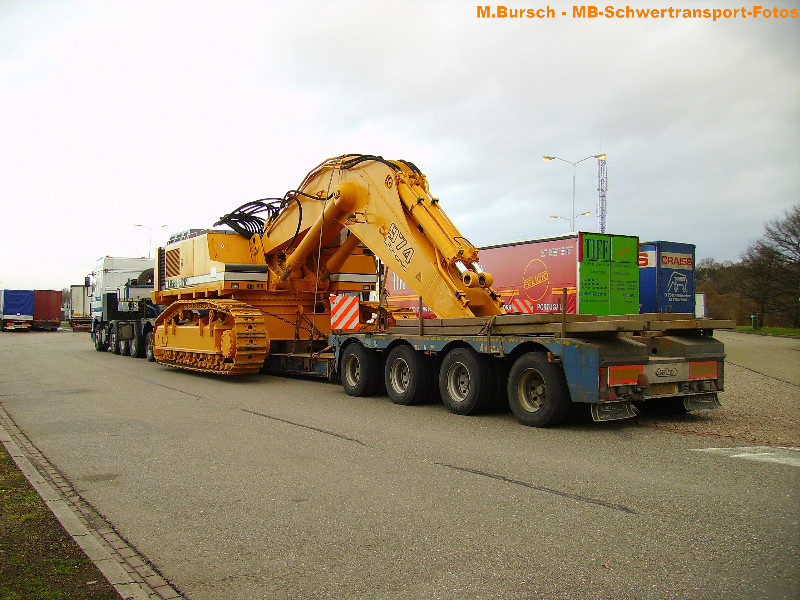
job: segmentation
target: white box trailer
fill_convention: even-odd
[[[70,298],[69,319],[70,327],[74,330],[87,330],[91,328],[91,309],[90,288],[85,285],[71,285],[70,290]]]

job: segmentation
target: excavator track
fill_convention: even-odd
[[[157,363],[184,369],[213,374],[232,375],[255,373],[262,367],[269,350],[269,339],[263,312],[241,301],[226,299],[178,300],[161,314],[156,322],[153,349]]]

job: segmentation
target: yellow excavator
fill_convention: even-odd
[[[216,225],[228,225],[231,230],[194,232],[159,249],[156,261],[153,302],[166,307],[156,321],[147,352],[161,364],[208,373],[225,374],[253,373],[262,368],[268,355],[280,357],[316,356],[326,349],[331,328],[331,296],[360,296],[367,328],[380,330],[393,322],[392,308],[368,298],[380,294],[379,259],[394,272],[441,318],[494,316],[504,314],[501,298],[492,289],[492,276],[481,268],[476,247],[466,240],[440,207],[439,200],[431,195],[425,175],[411,162],[358,154],[350,154],[328,159],[308,173],[296,190],[289,191],[282,197],[251,202],[222,217]]]

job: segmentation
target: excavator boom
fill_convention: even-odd
[[[290,204],[272,220],[266,223],[262,243],[265,256],[286,251],[287,241],[297,239],[297,223],[301,218],[309,225],[301,241],[287,256],[282,277],[284,281],[332,238],[346,229],[402,278],[438,316],[445,318],[498,315],[503,313],[501,301],[491,288],[492,276],[481,269],[476,248],[463,237],[441,208],[438,199],[431,196],[426,177],[411,163],[361,155],[347,155],[325,161],[308,174],[299,188],[301,200]],[[324,271],[333,272],[339,265],[329,259]]]

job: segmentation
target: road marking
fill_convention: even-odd
[[[793,466],[800,467],[800,448],[760,446],[753,446],[751,447],[717,448],[710,448],[692,449],[692,451],[709,453],[736,458],[754,461],[775,463]]]

